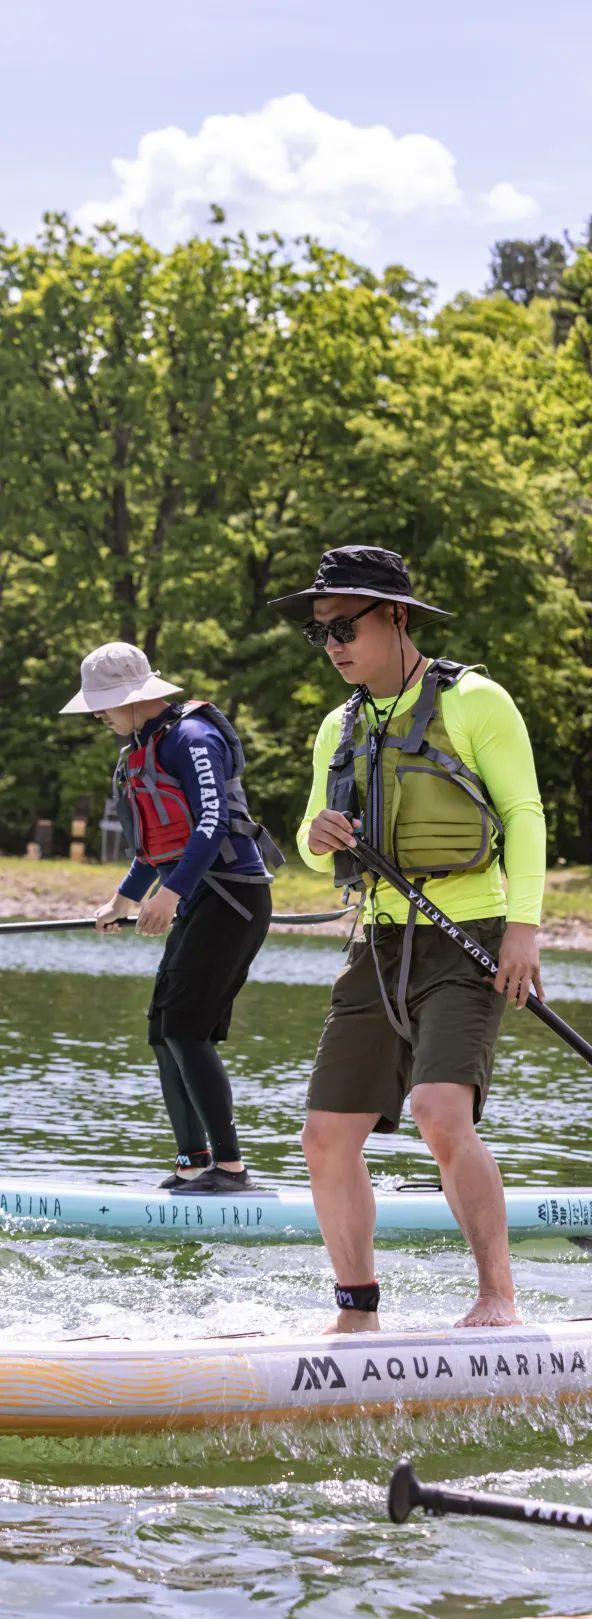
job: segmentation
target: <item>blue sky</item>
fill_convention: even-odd
[[[223,203],[230,225],[313,230],[377,267],[395,259],[438,281],[442,298],[463,287],[478,291],[486,278],[489,244],[498,236],[581,231],[592,208],[590,164],[592,7],[579,1],[499,0],[492,7],[453,0],[401,5],[395,0],[174,0],[104,0],[93,9],[68,0],[3,0],[0,117],[3,141],[0,226],[9,236],[30,237],[44,208],[65,209],[86,225],[107,213],[165,245],[204,226],[212,199]]]

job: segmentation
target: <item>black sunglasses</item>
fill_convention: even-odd
[[[303,626],[303,634],[311,645],[317,647],[326,647],[330,635],[340,645],[353,642],[356,636],[356,632],[353,626],[358,619],[384,605],[384,601],[379,599],[350,617],[340,616],[325,624],[313,619]]]

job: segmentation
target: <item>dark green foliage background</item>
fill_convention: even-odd
[[[530,727],[549,820],[551,855],[592,860],[592,691],[590,677],[592,563],[592,252],[585,247],[551,258],[544,238],[541,274],[529,259],[526,294],[520,287],[525,245],[500,244],[487,297],[461,296],[432,317],[429,285],[392,265],[381,278],[310,241],[286,245],[277,237],[195,240],[166,255],[109,227],[89,242],[59,216],[48,216],[41,239],[28,247],[0,244],[0,685],[4,719],[0,788],[0,839],[5,850],[21,850],[39,814],[54,817],[64,840],[79,795],[88,794],[95,831],[107,791],[114,744],[88,721],[59,718],[59,707],[76,690],[80,658],[103,640],[121,638],[142,644],[155,665],[194,695],[212,695],[238,723],[248,748],[251,801],[283,839],[291,841],[307,796],[313,738],[324,710],[342,700],[343,690],[325,660],[268,610],[268,598],[309,582],[322,549],[362,540],[399,549],[410,566],[415,590],[457,614],[449,629],[428,629],[421,648],[487,664],[491,674],[511,689]]]

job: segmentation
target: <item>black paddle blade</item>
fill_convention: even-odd
[[[418,1482],[411,1463],[407,1458],[402,1458],[395,1469],[391,1479],[388,1498],[388,1512],[393,1523],[400,1524],[405,1522],[413,1508],[418,1504],[419,1496]]]
[[[392,1522],[399,1524],[405,1521],[415,1506],[420,1506],[427,1515],[459,1514],[465,1516],[489,1518],[564,1529],[577,1532],[592,1533],[592,1510],[563,1504],[497,1495],[493,1493],[424,1484],[417,1479],[410,1461],[405,1458],[399,1462],[393,1474],[389,1490],[388,1509]]]

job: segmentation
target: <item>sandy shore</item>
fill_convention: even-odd
[[[0,891],[0,918],[31,920],[92,917],[97,907],[106,902],[113,891],[113,875],[106,872],[104,868],[87,866],[59,880],[55,877],[50,886],[42,879],[36,862],[30,862],[16,874],[4,877]],[[570,918],[552,919],[543,924],[540,937],[543,948],[551,948],[592,951],[592,923],[574,916]],[[332,922],[309,927],[306,931],[317,936],[330,935],[345,936],[351,928],[351,914]],[[301,933],[304,929],[292,924],[272,925],[272,931]]]

